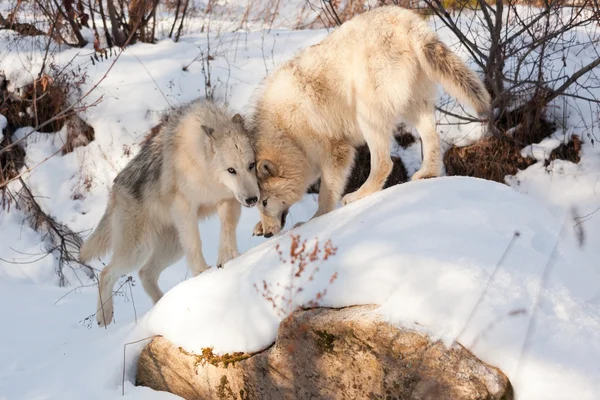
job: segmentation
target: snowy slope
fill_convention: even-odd
[[[535,324],[525,354],[519,358],[534,301],[540,290],[540,277],[557,240],[562,223],[536,202],[503,185],[470,178],[441,178],[410,183],[389,189],[310,222],[293,232],[308,240],[309,249],[316,237],[322,245],[329,238],[338,249],[336,255],[319,264],[320,269],[311,283],[301,280],[305,290],[295,297],[295,305],[312,299],[317,291],[328,288],[321,304],[331,306],[373,303],[382,305],[380,311],[394,324],[426,332],[449,343],[463,330],[458,340],[484,360],[503,369],[512,380],[520,399],[594,399],[600,387],[596,378],[600,373],[600,281],[597,269],[568,237],[561,240],[535,316]],[[95,291],[89,287],[56,302],[65,291],[56,287],[23,284],[0,285],[2,301],[12,300],[18,307],[0,307],[0,319],[12,322],[0,331],[0,359],[11,361],[0,364],[0,399],[73,399],[88,398],[107,399],[120,397],[123,344],[161,334],[192,351],[211,346],[217,351],[256,351],[271,344],[281,317],[253,286],[267,281],[277,293],[289,280],[289,264],[282,264],[276,250],[277,243],[285,254],[291,240],[287,233],[271,240],[255,239],[264,242],[250,249],[250,226],[256,216],[254,210],[245,210],[238,235],[245,254],[227,264],[223,270],[212,269],[171,289],[152,311],[134,323],[131,301],[116,301],[116,323],[107,329],[84,329],[75,317],[89,314],[95,302]],[[172,398],[143,388],[132,388],[136,356],[147,340],[127,347],[126,399]],[[468,323],[469,316],[515,231],[520,233]],[[311,195],[293,209],[295,219],[304,219],[317,207]],[[134,293],[138,316],[150,308],[148,298],[135,286]],[[185,273],[181,263],[166,273],[170,277]],[[329,284],[334,272],[339,278]]]
[[[336,307],[372,303],[381,305],[381,312],[397,325],[426,331],[450,344],[464,328],[458,340],[484,360],[501,368],[512,380],[520,399],[594,399],[600,389],[600,308],[590,300],[600,293],[600,274],[595,265],[586,262],[575,244],[558,236],[561,223],[537,203],[503,185],[470,178],[442,178],[410,183],[389,189],[306,224],[293,232],[309,240],[308,249],[316,237],[322,243],[329,238],[338,249],[337,254],[322,263],[313,281],[305,281],[304,289],[295,299],[297,305],[305,304],[324,288],[329,289],[322,305]],[[160,334],[189,350],[200,353],[203,347],[214,347],[216,352],[256,351],[267,347],[274,339],[280,318],[272,307],[252,285],[272,282],[274,294],[286,295],[284,287],[290,280],[290,265],[281,263],[274,247],[279,243],[285,256],[291,239],[285,235],[248,251],[245,255],[227,264],[224,270],[213,270],[180,284],[168,293],[148,315],[148,326],[153,333]],[[532,308],[540,288],[540,278],[557,240],[561,240],[548,281],[542,289],[540,307],[535,314],[535,325],[526,353],[519,359]],[[496,273],[483,300],[468,323],[468,318],[515,231],[521,233]],[[330,285],[328,280],[335,272],[339,278]]]

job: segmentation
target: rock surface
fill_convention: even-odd
[[[200,355],[188,354],[162,337],[155,338],[143,351],[139,360],[136,384],[176,394],[186,399],[391,399],[438,400],[513,399],[512,387],[506,376],[499,370],[482,362],[459,344],[449,349],[439,342],[433,342],[425,335],[412,331],[400,329],[385,322],[373,311],[377,306],[357,306],[340,309],[319,308],[295,312],[281,323],[275,345],[257,354],[236,353],[232,355],[214,356],[208,348]]]

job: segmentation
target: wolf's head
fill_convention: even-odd
[[[268,238],[279,233],[284,226],[289,209],[293,204],[301,200],[306,190],[306,181],[309,167],[306,158],[299,149],[280,138],[280,143],[264,143],[263,147],[259,144],[260,157],[258,157],[257,172],[261,194],[261,200],[258,206],[261,218],[262,228],[253,233],[257,235],[263,235]]]
[[[202,124],[202,129],[209,139],[213,152],[212,167],[218,181],[229,189],[240,203],[248,208],[256,205],[260,197],[260,191],[257,183],[255,154],[249,137],[243,128],[243,122],[240,115],[236,114],[230,123],[223,126],[208,127]]]

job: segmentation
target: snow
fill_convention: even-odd
[[[293,230],[307,240],[332,240],[339,252],[321,265],[315,279],[296,300],[301,302],[327,287],[323,304],[336,306],[366,303],[381,304],[380,312],[394,324],[427,332],[449,343],[464,329],[458,340],[484,360],[501,368],[512,379],[520,399],[593,399],[600,390],[600,314],[600,279],[598,271],[600,228],[600,191],[600,150],[596,144],[597,116],[581,98],[549,107],[562,129],[542,143],[522,149],[539,162],[507,179],[508,186],[467,178],[445,178],[405,184],[379,193]],[[289,246],[288,234],[269,240],[250,236],[259,212],[244,208],[238,228],[239,249],[246,253],[220,270],[213,269],[191,280],[184,260],[164,271],[159,284],[167,294],[155,308],[133,274],[133,283],[122,279],[115,300],[115,324],[101,330],[94,323],[97,290],[92,281],[76,271],[65,271],[70,287],[58,287],[56,252],[46,256],[47,240],[27,224],[28,213],[12,204],[0,213],[0,400],[43,399],[120,398],[122,389],[127,399],[169,399],[177,397],[133,386],[136,357],[149,336],[160,333],[191,350],[212,346],[217,351],[252,351],[266,347],[273,339],[281,317],[257,292],[253,284],[287,282],[290,270],[279,262],[274,245]],[[235,12],[243,13],[247,2],[223,2],[223,13],[213,20],[202,13],[192,16],[179,44],[164,38],[154,45],[137,44],[122,51],[113,48],[106,59],[92,61],[92,45],[79,50],[56,45],[49,63],[86,77],[72,97],[73,101],[99,84],[85,100],[91,107],[79,115],[95,129],[95,141],[70,153],[46,159],[61,149],[67,135],[65,130],[51,136],[20,128],[14,137],[25,138],[26,164],[36,169],[24,176],[42,208],[60,222],[85,236],[100,220],[113,179],[139,149],[139,143],[167,109],[206,94],[203,59],[210,44],[212,86],[216,98],[227,100],[235,112],[247,111],[258,82],[297,50],[318,42],[328,34],[326,29],[294,31],[296,2],[287,2],[273,23],[261,21],[261,8],[240,31]],[[0,31],[0,66],[12,90],[29,83],[43,63],[45,42],[35,38],[18,38],[10,31]],[[596,54],[579,45],[598,33],[588,26],[575,30],[572,51],[549,72],[548,82],[558,82]],[[454,119],[438,114],[444,149],[455,143],[465,145],[479,138],[484,128],[479,124],[450,125]],[[583,139],[580,164],[557,160],[544,167],[549,151],[575,133]],[[557,240],[560,244],[537,310],[527,351],[518,361],[531,311],[539,290],[543,270]],[[205,256],[210,265],[216,263],[218,220],[213,217],[199,224]],[[290,210],[287,228],[311,217],[317,207],[316,195],[308,195]],[[395,148],[411,175],[421,166],[421,148],[418,140],[407,149]],[[515,230],[521,232],[468,323],[469,315]],[[440,35],[467,61],[469,53],[456,45],[447,29],[440,27]],[[574,243],[573,224],[584,227],[585,243],[581,249]],[[159,9],[159,32],[167,32],[173,21]],[[578,221],[567,220],[564,236],[558,236],[571,206],[577,206]],[[487,40],[475,25],[467,35],[478,42]],[[142,340],[126,347],[125,388],[122,384],[124,344]],[[589,82],[589,91],[600,97],[597,84]],[[316,16],[311,10],[301,17],[307,22]],[[92,265],[99,270],[109,257]],[[335,271],[339,277],[329,286],[329,279]],[[473,25],[467,14],[460,23]],[[200,32],[210,22],[212,33]],[[431,24],[439,28],[441,23],[432,17]],[[6,121],[0,115],[0,129]]]
[[[578,392],[576,399],[592,399],[599,390],[600,359],[600,309],[588,300],[598,295],[600,272],[585,261],[575,243],[558,236],[562,223],[531,199],[503,185],[482,180],[460,177],[413,182],[391,188],[305,224],[293,232],[308,240],[309,250],[315,237],[322,243],[329,238],[338,249],[336,255],[321,263],[313,281],[302,281],[304,290],[295,298],[295,306],[306,304],[323,288],[328,288],[322,306],[340,307],[358,304],[380,304],[379,312],[393,324],[423,331],[450,344],[464,328],[459,340],[485,361],[501,368],[511,379],[520,398],[566,399]],[[275,246],[279,244],[285,255],[291,241],[287,234],[254,248],[226,265],[224,270],[211,270],[172,289],[147,316],[149,329],[192,352],[201,353],[203,347],[213,347],[219,353],[240,351],[253,352],[266,348],[273,342],[281,318],[271,304],[264,300],[252,284],[272,283],[274,297],[286,295],[285,285],[289,285],[290,265],[280,261]],[[526,352],[518,363],[533,304],[541,289],[541,305],[534,315],[536,325]],[[520,235],[502,263],[471,320],[469,316],[516,230]],[[540,289],[540,277],[558,240],[559,246],[548,282]],[[329,280],[334,273],[339,277],[330,285]]]

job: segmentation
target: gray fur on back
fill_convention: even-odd
[[[200,99],[174,109],[169,113],[163,126],[144,143],[138,153],[114,179],[114,185],[122,187],[138,201],[143,202],[144,194],[152,185],[159,185],[165,167],[164,148],[174,146],[173,140],[187,117],[192,115],[207,126],[223,126],[223,123],[230,123],[226,107]],[[198,131],[199,135],[205,133]]]
[[[164,127],[160,131],[143,144],[141,149],[138,153],[117,176],[114,180],[114,187],[119,186],[126,189],[137,200],[141,202],[143,199],[143,194],[149,183],[158,184],[162,173],[163,165],[163,153],[162,153],[164,138]]]

